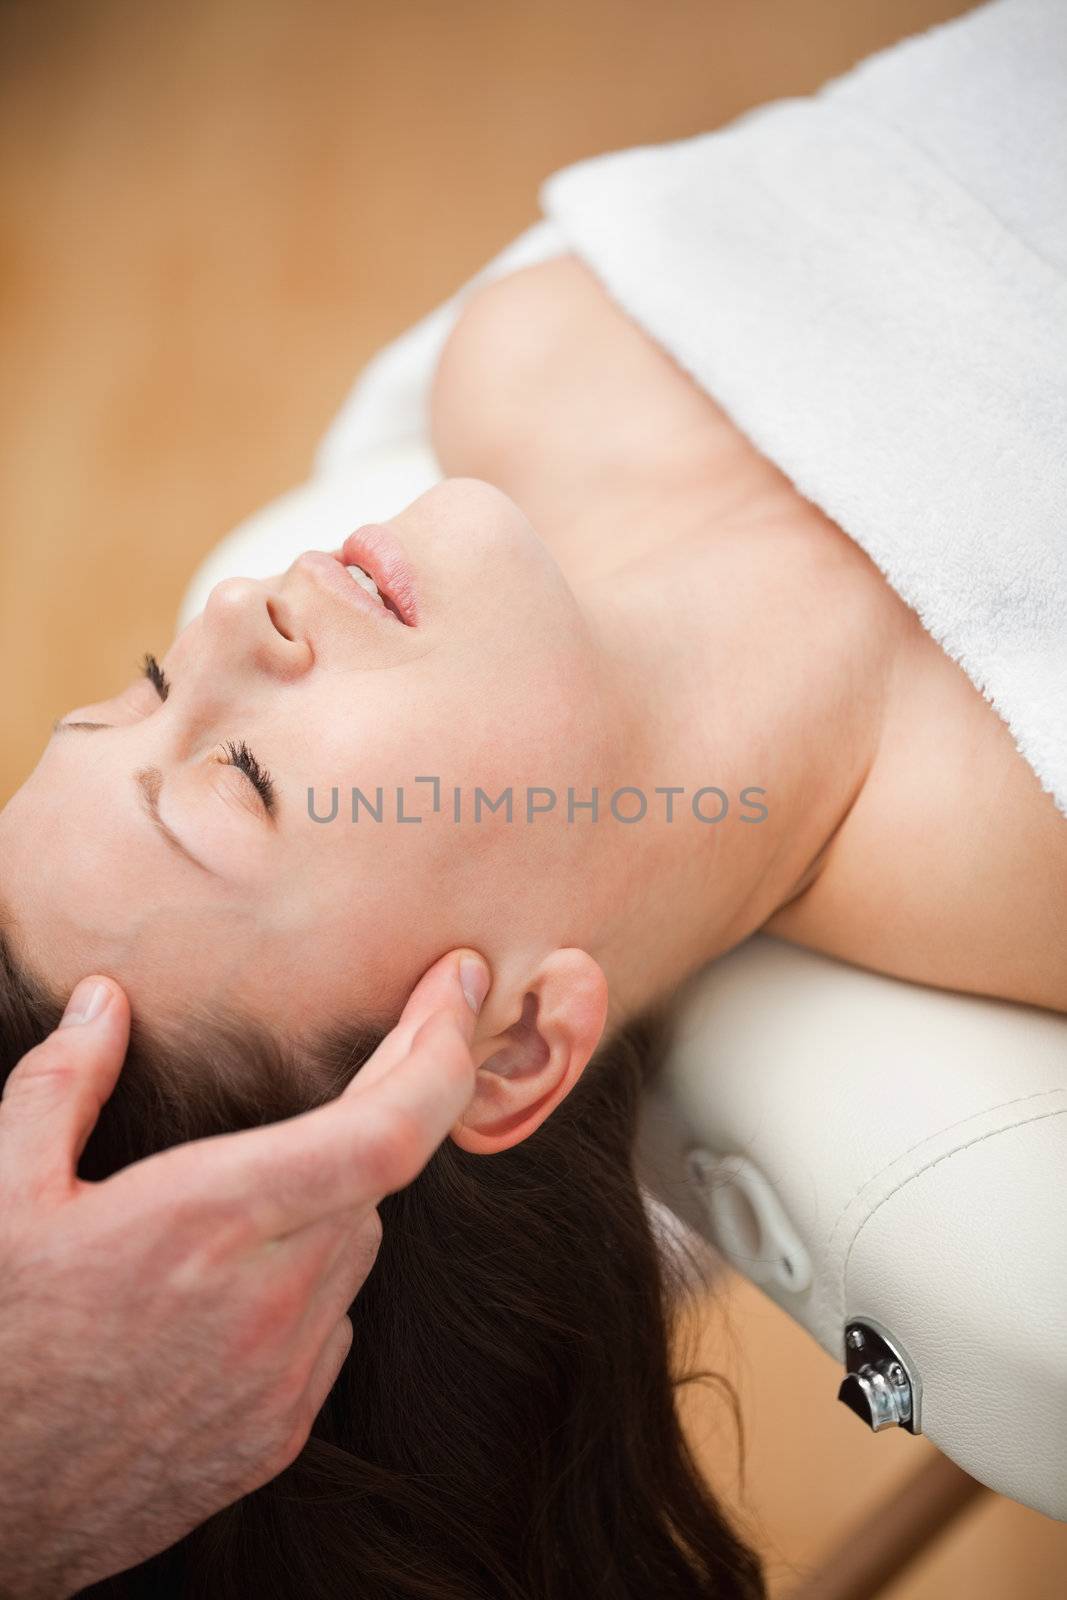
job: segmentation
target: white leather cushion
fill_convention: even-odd
[[[680,999],[676,1038],[659,1091],[647,1108],[646,1152],[655,1158],[654,1191],[717,1246],[716,1213],[686,1159],[694,1148],[750,1162],[767,1181],[811,1265],[811,1282],[801,1289],[765,1271],[759,1242],[753,1278],[841,1361],[845,1321],[868,1315],[895,1333],[921,1369],[924,1431],[978,1478],[1012,1497],[1067,1520],[1067,1019],[1042,1010],[927,988],[870,973],[760,935],[701,973]]]
[[[924,1375],[922,1430],[964,1468],[991,1487],[1054,1517],[1067,1517],[1067,1090],[1025,1122],[965,1142],[894,1190],[866,1220],[852,1241],[844,1275],[851,1316],[874,1304],[891,1309],[893,1328]]]

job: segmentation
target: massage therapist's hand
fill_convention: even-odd
[[[480,956],[455,951],[435,964],[416,987],[398,1025],[340,1098],[285,1123],[176,1147],[91,1185],[76,1178],[78,1157],[119,1074],[128,1040],[129,1014],[124,992],[110,979],[87,979],[76,989],[59,1029],[21,1061],[8,1080],[0,1110],[0,1596],[7,1600],[62,1596],[159,1552],[223,1506],[268,1481],[296,1457],[348,1351],[353,1331],[346,1312],[373,1265],[381,1235],[376,1203],[412,1180],[462,1115],[474,1092],[475,1072],[469,1047],[490,974]]]

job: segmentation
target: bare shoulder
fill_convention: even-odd
[[[612,306],[594,274],[574,253],[567,252],[492,278],[469,291],[450,336],[446,353],[480,351],[495,362],[505,341],[515,352],[536,360],[543,350],[545,341],[564,335],[578,321],[585,323],[590,315],[599,316]]]
[[[741,437],[715,403],[611,297],[592,271],[568,252],[486,282],[468,295],[439,359],[430,396],[431,440],[444,471],[507,481],[517,451],[527,460],[538,451],[554,458],[572,453],[578,444],[585,453],[632,449],[638,439],[647,452],[659,438],[676,439],[713,430],[738,441]]]
[[[574,255],[564,255],[511,272],[482,284],[468,294],[437,362],[430,397],[431,437],[436,456],[448,473],[477,473],[511,435],[530,403],[531,391],[543,385],[575,320],[578,300],[597,291],[587,281],[591,276]]]
[[[994,709],[916,620],[893,687],[878,752],[860,796],[826,852],[822,868],[808,889],[769,920],[768,931],[858,964],[918,982],[1067,1011],[1067,821],[1016,748],[1011,733]]]

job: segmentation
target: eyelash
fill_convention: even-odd
[[[273,814],[275,807],[275,790],[270,774],[260,764],[245,742],[229,740],[223,744],[227,754],[227,763],[244,772],[256,789],[268,813]],[[154,655],[146,652],[143,662],[143,674],[153,685],[161,701],[165,701],[170,691],[170,684]]]
[[[244,772],[249,778],[257,790],[268,813],[273,814],[275,803],[275,793],[273,783],[269,773],[263,769],[245,742],[228,740],[225,744],[229,763]]]
[[[171,686],[154,655],[146,652],[143,659],[143,674],[154,686],[161,701],[166,701]]]

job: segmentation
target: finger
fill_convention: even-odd
[[[167,1205],[172,1197],[198,1196],[206,1210],[217,1204],[242,1207],[260,1238],[280,1238],[336,1212],[375,1207],[382,1197],[412,1181],[469,1104],[474,1088],[474,1067],[469,1048],[476,1020],[473,1007],[490,981],[489,969],[477,952],[457,950],[440,959],[420,980],[389,1039],[358,1075],[359,1095],[348,1089],[334,1101],[282,1123],[186,1145],[130,1166],[106,1181],[129,1190],[141,1186],[140,1201]],[[403,1068],[403,1079],[388,1092],[382,1090]],[[464,981],[475,999],[468,1001]]]
[[[352,1345],[354,1327],[346,1315],[332,1325],[326,1338],[316,1353],[305,1386],[286,1422],[286,1436],[281,1450],[274,1458],[261,1481],[265,1482],[293,1463],[306,1445],[315,1421],[339,1375]]]
[[[283,1238],[314,1222],[347,1211],[370,1211],[385,1195],[410,1184],[467,1108],[475,1088],[475,1071],[467,1036],[451,1012],[437,1011],[421,1025],[405,1058],[358,1098],[342,1097],[286,1121],[180,1146],[124,1169],[105,1183],[128,1191],[129,1203],[167,1208],[179,1197],[185,1205],[193,1194],[205,1209],[240,1210],[260,1238]]]
[[[301,1322],[302,1334],[313,1342],[323,1337],[351,1307],[373,1270],[382,1236],[381,1224],[376,1211],[368,1213],[341,1213],[336,1217],[299,1231],[278,1243],[281,1249],[289,1249],[319,1229],[330,1228],[334,1237],[320,1264],[315,1283]]]
[[[459,949],[450,952],[433,964],[415,986],[396,1025],[343,1092],[350,1097],[356,1097],[390,1070],[409,1053],[415,1035],[429,1017],[439,1010],[448,1011],[468,1040],[473,1039],[476,1021],[491,983],[491,974],[483,957],[471,949]]]
[[[54,1183],[62,1187],[73,1183],[77,1162],[102,1108],[115,1086],[127,1049],[130,1021],[129,1004],[121,987],[112,979],[96,975],[83,980],[74,991],[58,1028],[23,1058],[8,1077],[0,1104],[0,1168],[5,1186],[16,1193]]]
[[[306,1386],[304,1413],[309,1431],[338,1378],[350,1351],[353,1340],[353,1324],[346,1314],[332,1328],[317,1358]]]
[[[288,1233],[310,1221],[350,1209],[376,1207],[383,1197],[412,1182],[466,1109],[475,1089],[475,1070],[464,1026],[450,1012],[434,1011],[414,1034],[408,1054],[358,1098],[342,1097],[306,1116],[300,1152],[288,1152],[283,1145],[284,1125],[261,1130],[263,1149],[244,1153],[254,1159],[243,1177],[247,1192],[259,1192],[268,1175],[274,1173],[277,1208],[271,1231]],[[288,1154],[296,1182],[285,1191],[277,1179]],[[270,1134],[277,1135],[277,1148],[266,1149]]]
[[[339,1212],[316,1220],[273,1241],[267,1263],[268,1269],[306,1283],[306,1299],[319,1294],[323,1285],[337,1273],[349,1272],[354,1276],[362,1269],[363,1277],[368,1274],[374,1262],[382,1238],[382,1225],[376,1209],[360,1208],[356,1210]]]

